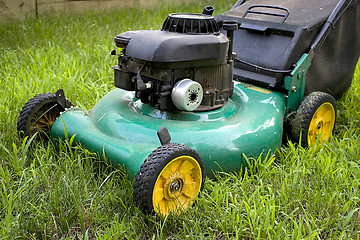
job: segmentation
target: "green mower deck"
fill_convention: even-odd
[[[70,138],[75,134],[75,141],[79,142],[87,148],[97,152],[100,156],[105,157],[113,164],[124,166],[130,177],[134,178],[144,161],[151,152],[161,145],[157,137],[157,130],[163,127],[167,127],[170,133],[173,142],[189,146],[197,151],[204,161],[207,176],[213,176],[213,171],[223,171],[227,172],[236,171],[247,165],[245,157],[257,158],[262,154],[272,153],[281,146],[285,108],[285,100],[282,94],[252,86],[247,84],[235,83],[234,95],[223,108],[207,112],[164,112],[142,103],[134,97],[134,93],[118,89],[113,90],[100,100],[93,109],[86,111],[76,108],[67,109],[54,123],[51,129],[51,138],[55,139],[59,138],[63,139]]]

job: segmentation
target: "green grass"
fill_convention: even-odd
[[[276,158],[268,158],[263,162],[255,161],[243,173],[219,174],[215,180],[207,179],[204,190],[199,198],[198,203],[185,214],[178,217],[170,216],[165,220],[153,215],[143,215],[132,200],[132,183],[121,169],[116,169],[102,161],[94,154],[67,141],[56,147],[50,143],[31,146],[28,139],[23,140],[16,134],[16,121],[22,106],[34,95],[63,88],[67,96],[75,105],[88,109],[114,87],[111,66],[116,63],[116,58],[110,56],[110,52],[114,47],[113,36],[131,29],[159,29],[164,18],[171,12],[200,12],[204,6],[213,3],[218,14],[231,7],[233,0],[214,1],[204,0],[199,2],[179,6],[167,5],[152,9],[129,9],[104,13],[93,12],[81,14],[63,14],[18,22],[14,21],[0,25],[0,179],[0,235],[2,239],[72,239],[76,238],[95,239],[202,239],[237,239],[241,238],[258,239],[340,239],[359,238],[360,234],[360,169],[359,165],[360,147],[360,62],[357,67],[353,84],[347,94],[338,101],[338,119],[334,137],[321,148],[317,147],[306,149],[290,144],[282,148]]]

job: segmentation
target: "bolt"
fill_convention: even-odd
[[[298,78],[301,79],[303,77],[304,71],[299,71],[298,74]]]
[[[297,90],[296,86],[292,86],[292,90],[291,88],[292,92],[296,92]]]
[[[178,180],[173,182],[172,182],[170,186],[170,190],[172,193],[177,192],[180,188],[180,184]]]

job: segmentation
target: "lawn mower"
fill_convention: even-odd
[[[160,30],[128,31],[115,36],[115,44],[121,51],[112,51],[112,55],[117,56],[118,62],[113,68],[115,89],[104,96],[91,110],[85,111],[72,105],[62,90],[38,95],[27,102],[20,112],[17,124],[18,131],[27,135],[45,138],[66,140],[71,138],[116,166],[123,167],[134,181],[133,194],[135,203],[146,213],[155,212],[162,216],[187,210],[196,199],[204,184],[205,176],[213,177],[216,172],[233,172],[247,166],[251,160],[275,153],[281,146],[285,135],[305,147],[315,144],[320,144],[329,139],[334,128],[336,119],[336,105],[335,98],[339,98],[350,86],[360,50],[360,5],[358,0],[325,0],[317,1],[251,0],[236,2],[233,8],[221,15],[212,16],[214,10],[212,6],[205,7],[201,14],[189,13],[173,13],[168,15]]]

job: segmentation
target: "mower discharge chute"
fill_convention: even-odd
[[[359,54],[360,43],[358,30],[360,20],[359,1],[316,1],[316,7],[303,1],[286,2],[273,0],[274,5],[269,5],[262,0],[251,0],[247,2],[238,1],[233,8],[224,14],[212,17],[213,7],[205,7],[203,14],[170,14],[165,21],[161,30],[150,30],[129,31],[115,36],[115,44],[122,49],[121,54],[111,53],[118,56],[118,64],[114,67],[114,81],[117,88],[106,95],[89,111],[73,108],[71,102],[65,99],[63,92],[41,94],[33,98],[23,107],[18,120],[18,131],[31,135],[38,131],[55,139],[66,139],[73,136],[75,141],[107,158],[113,165],[125,167],[131,179],[135,179],[134,188],[134,200],[146,212],[155,211],[161,215],[185,211],[195,200],[203,186],[205,176],[212,177],[215,171],[237,171],[248,164],[247,159],[274,153],[281,145],[284,132],[288,132],[292,138],[305,146],[320,143],[329,139],[334,127],[336,118],[336,104],[333,95],[338,97],[348,89]],[[339,47],[339,40],[341,48],[346,49],[346,54],[335,48],[337,60],[328,59],[330,49]],[[331,73],[331,78],[323,78],[324,73]],[[310,16],[305,17],[305,11],[310,11]],[[351,38],[352,44],[345,44]]]

